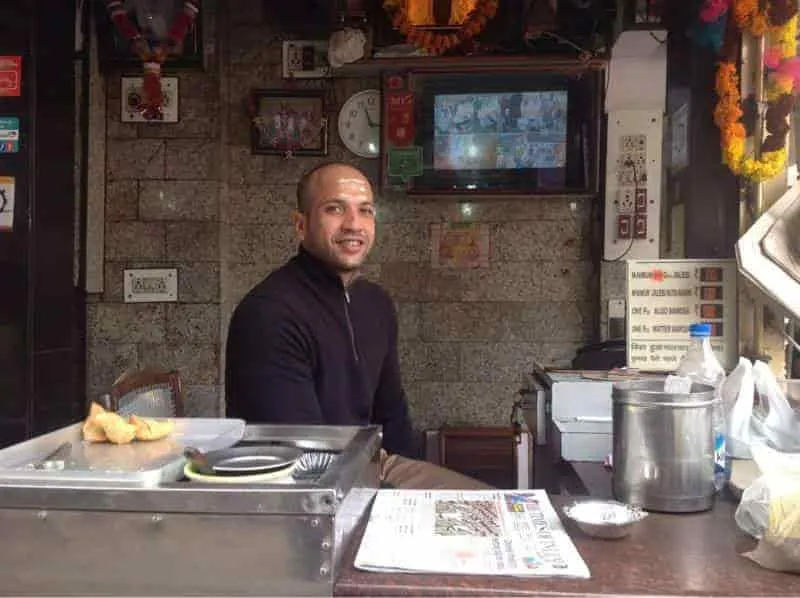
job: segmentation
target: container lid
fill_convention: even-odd
[[[691,337],[711,337],[711,325],[707,323],[696,323],[689,326],[689,332]]]
[[[665,392],[663,380],[643,379],[641,380],[622,381],[614,384],[612,396],[614,403],[645,405],[671,405],[677,407],[699,407],[711,403],[715,398],[717,394],[714,387],[706,384],[692,383],[690,394],[677,394]]]

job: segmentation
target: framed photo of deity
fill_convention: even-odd
[[[257,89],[251,91],[251,150],[253,154],[296,156],[325,156],[328,152],[328,122],[325,106],[325,92],[321,90],[273,90]]]

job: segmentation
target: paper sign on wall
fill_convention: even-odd
[[[466,223],[452,222],[431,225],[432,247],[432,263],[433,267],[466,268],[489,267],[490,246],[489,227],[476,223]]]
[[[13,230],[14,218],[14,207],[15,177],[0,176],[0,231],[9,231]]]
[[[17,153],[19,150],[19,141],[20,137],[19,130],[19,118],[15,117],[0,117],[0,154],[7,153]]]
[[[9,97],[19,97],[21,94],[21,64],[22,60],[21,56],[0,56],[0,96]]]

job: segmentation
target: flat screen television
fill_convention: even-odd
[[[414,92],[416,145],[422,148],[422,174],[409,180],[408,189],[410,193],[491,195],[518,194],[571,194],[596,192],[597,181],[600,111],[602,99],[601,73],[588,69],[576,73],[526,70],[498,71],[450,73],[415,73],[409,80]]]

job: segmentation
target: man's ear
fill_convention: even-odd
[[[292,219],[296,237],[299,241],[303,241],[305,237],[306,233],[306,226],[307,222],[304,214],[298,210],[294,210],[292,214]]]

